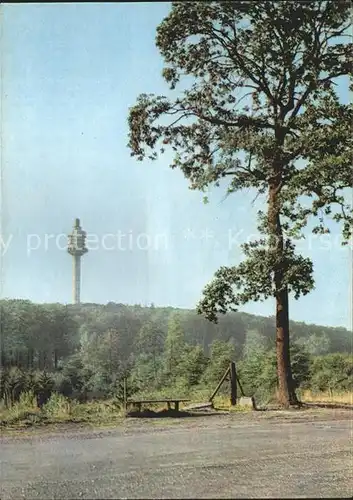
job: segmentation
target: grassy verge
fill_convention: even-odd
[[[329,391],[316,393],[306,390],[301,394],[301,398],[302,402],[315,403],[323,403],[342,404],[353,405],[353,392],[337,392]]]
[[[353,406],[353,392],[328,392],[330,391],[316,393],[307,390],[298,394],[299,400],[303,403],[329,403],[333,405],[349,405]],[[239,406],[231,407],[229,397],[221,396],[219,397],[215,397],[214,402],[214,408],[219,410],[242,411],[248,411],[248,408]],[[276,406],[276,400],[274,396],[268,400],[268,404],[261,404],[261,400],[259,406],[264,408],[269,407]]]
[[[86,403],[80,403],[70,400],[59,394],[54,393],[44,407],[38,408],[36,400],[31,392],[22,394],[19,401],[7,408],[0,404],[0,432],[6,430],[12,431],[21,430],[32,427],[43,427],[47,425],[70,424],[82,424],[90,426],[112,426],[123,422],[127,414],[115,400],[103,401],[94,401]],[[218,411],[230,411],[241,412],[248,411],[247,408],[235,407],[231,408],[229,398],[224,396],[219,396],[214,399],[214,409]],[[144,411],[147,417],[152,415],[157,416],[174,416],[173,411],[166,411],[166,404],[150,404],[145,406]],[[181,414],[189,404],[195,402],[207,402],[209,394],[198,391],[188,395],[191,403],[179,404]],[[134,399],[162,399],[174,396],[171,394],[140,394]]]
[[[116,402],[112,401],[96,402],[97,401],[81,404],[70,400],[58,394],[53,394],[49,400],[42,408],[38,408],[35,397],[30,393],[22,394],[19,401],[7,408],[0,406],[0,429],[21,429],[36,426],[41,426],[50,424],[73,423],[100,425],[114,424],[122,421],[125,415]]]
[[[86,426],[92,426],[107,427],[114,426],[123,422],[126,414],[116,400],[102,401],[94,401],[86,403],[80,403],[68,399],[58,394],[53,394],[49,400],[42,408],[38,408],[35,397],[32,393],[23,393],[18,402],[7,408],[0,403],[0,432],[6,430],[21,430],[32,427],[42,427],[47,425],[70,424],[82,424]],[[305,391],[300,394],[300,401],[310,403],[326,403],[346,405],[353,405],[353,392],[337,393],[328,392],[316,393]],[[231,408],[229,397],[220,395],[215,397],[213,404],[216,411],[225,411],[233,413],[243,413],[251,411],[249,407],[237,405]],[[149,412],[166,416],[166,405],[162,404],[146,405],[145,412],[147,417]],[[190,402],[208,402],[209,393],[199,391],[189,395]],[[172,394],[141,394],[135,399],[160,399],[172,397]],[[189,403],[179,405],[181,413]],[[171,411],[169,416],[173,416]]]

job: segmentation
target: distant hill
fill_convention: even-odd
[[[119,352],[119,356],[123,359],[135,354],[137,337],[143,325],[149,323],[165,337],[171,315],[177,313],[187,342],[194,345],[200,344],[207,355],[212,342],[217,339],[233,343],[236,358],[241,359],[247,335],[256,332],[257,338],[263,340],[268,349],[273,349],[275,345],[275,317],[263,317],[240,312],[220,316],[218,325],[211,323],[191,310],[162,307],[118,304],[111,302],[106,305],[94,304],[67,305],[57,304],[35,304],[26,300],[0,300],[0,366],[35,367],[39,369],[56,369],[59,363],[77,352],[82,344],[93,339],[97,349],[107,341],[107,334],[114,333]],[[352,352],[352,332],[342,327],[333,328],[290,321],[291,340],[305,345],[310,354],[317,355],[332,353]]]
[[[105,305],[88,303],[68,306],[79,322],[85,324],[95,322],[95,318],[108,315],[112,320],[114,316],[118,327],[120,318],[126,318],[135,319],[131,323],[131,333],[133,337],[137,334],[136,327],[146,321],[152,321],[159,325],[163,332],[167,330],[168,321],[171,314],[177,313],[180,317],[188,342],[202,345],[206,351],[215,338],[227,341],[232,341],[240,351],[244,343],[247,331],[256,330],[267,339],[269,348],[275,344],[275,316],[266,317],[240,312],[229,313],[219,317],[219,321],[216,325],[209,322],[192,310],[169,307],[145,307],[138,305],[129,305],[118,303],[110,302]],[[321,343],[324,353],[333,352],[352,352],[353,333],[343,327],[331,327],[309,324],[302,322],[290,321],[291,340],[301,342]]]

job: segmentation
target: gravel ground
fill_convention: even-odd
[[[178,419],[130,419],[115,429],[79,430],[69,426],[59,431],[34,432],[0,437],[0,500],[26,498],[58,499],[89,498],[257,498],[353,497],[352,411],[321,410],[320,412],[254,412],[250,414],[215,415]]]

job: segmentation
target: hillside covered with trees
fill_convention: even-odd
[[[273,335],[274,319],[237,312],[221,317],[218,324],[210,323],[193,311],[168,308],[134,306],[112,303],[105,305],[93,304],[69,305],[52,304],[40,305],[22,300],[1,300],[1,363],[0,398],[9,402],[17,400],[21,392],[32,390],[44,401],[53,391],[78,399],[120,397],[124,375],[128,377],[129,394],[172,394],[188,395],[196,391],[206,395],[213,389],[230,361],[235,359],[245,392],[263,400],[270,398],[276,389],[276,359]],[[293,373],[297,389],[309,388],[315,391],[336,390],[348,390],[352,384],[352,333],[341,327],[334,328],[291,322],[292,356]]]

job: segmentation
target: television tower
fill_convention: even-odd
[[[81,258],[88,250],[85,245],[86,236],[86,232],[82,230],[80,224],[80,220],[76,218],[72,233],[68,235],[68,245],[67,250],[69,254],[73,256],[73,281],[72,285],[73,299],[73,303],[78,304],[80,303],[80,293],[81,271]]]

